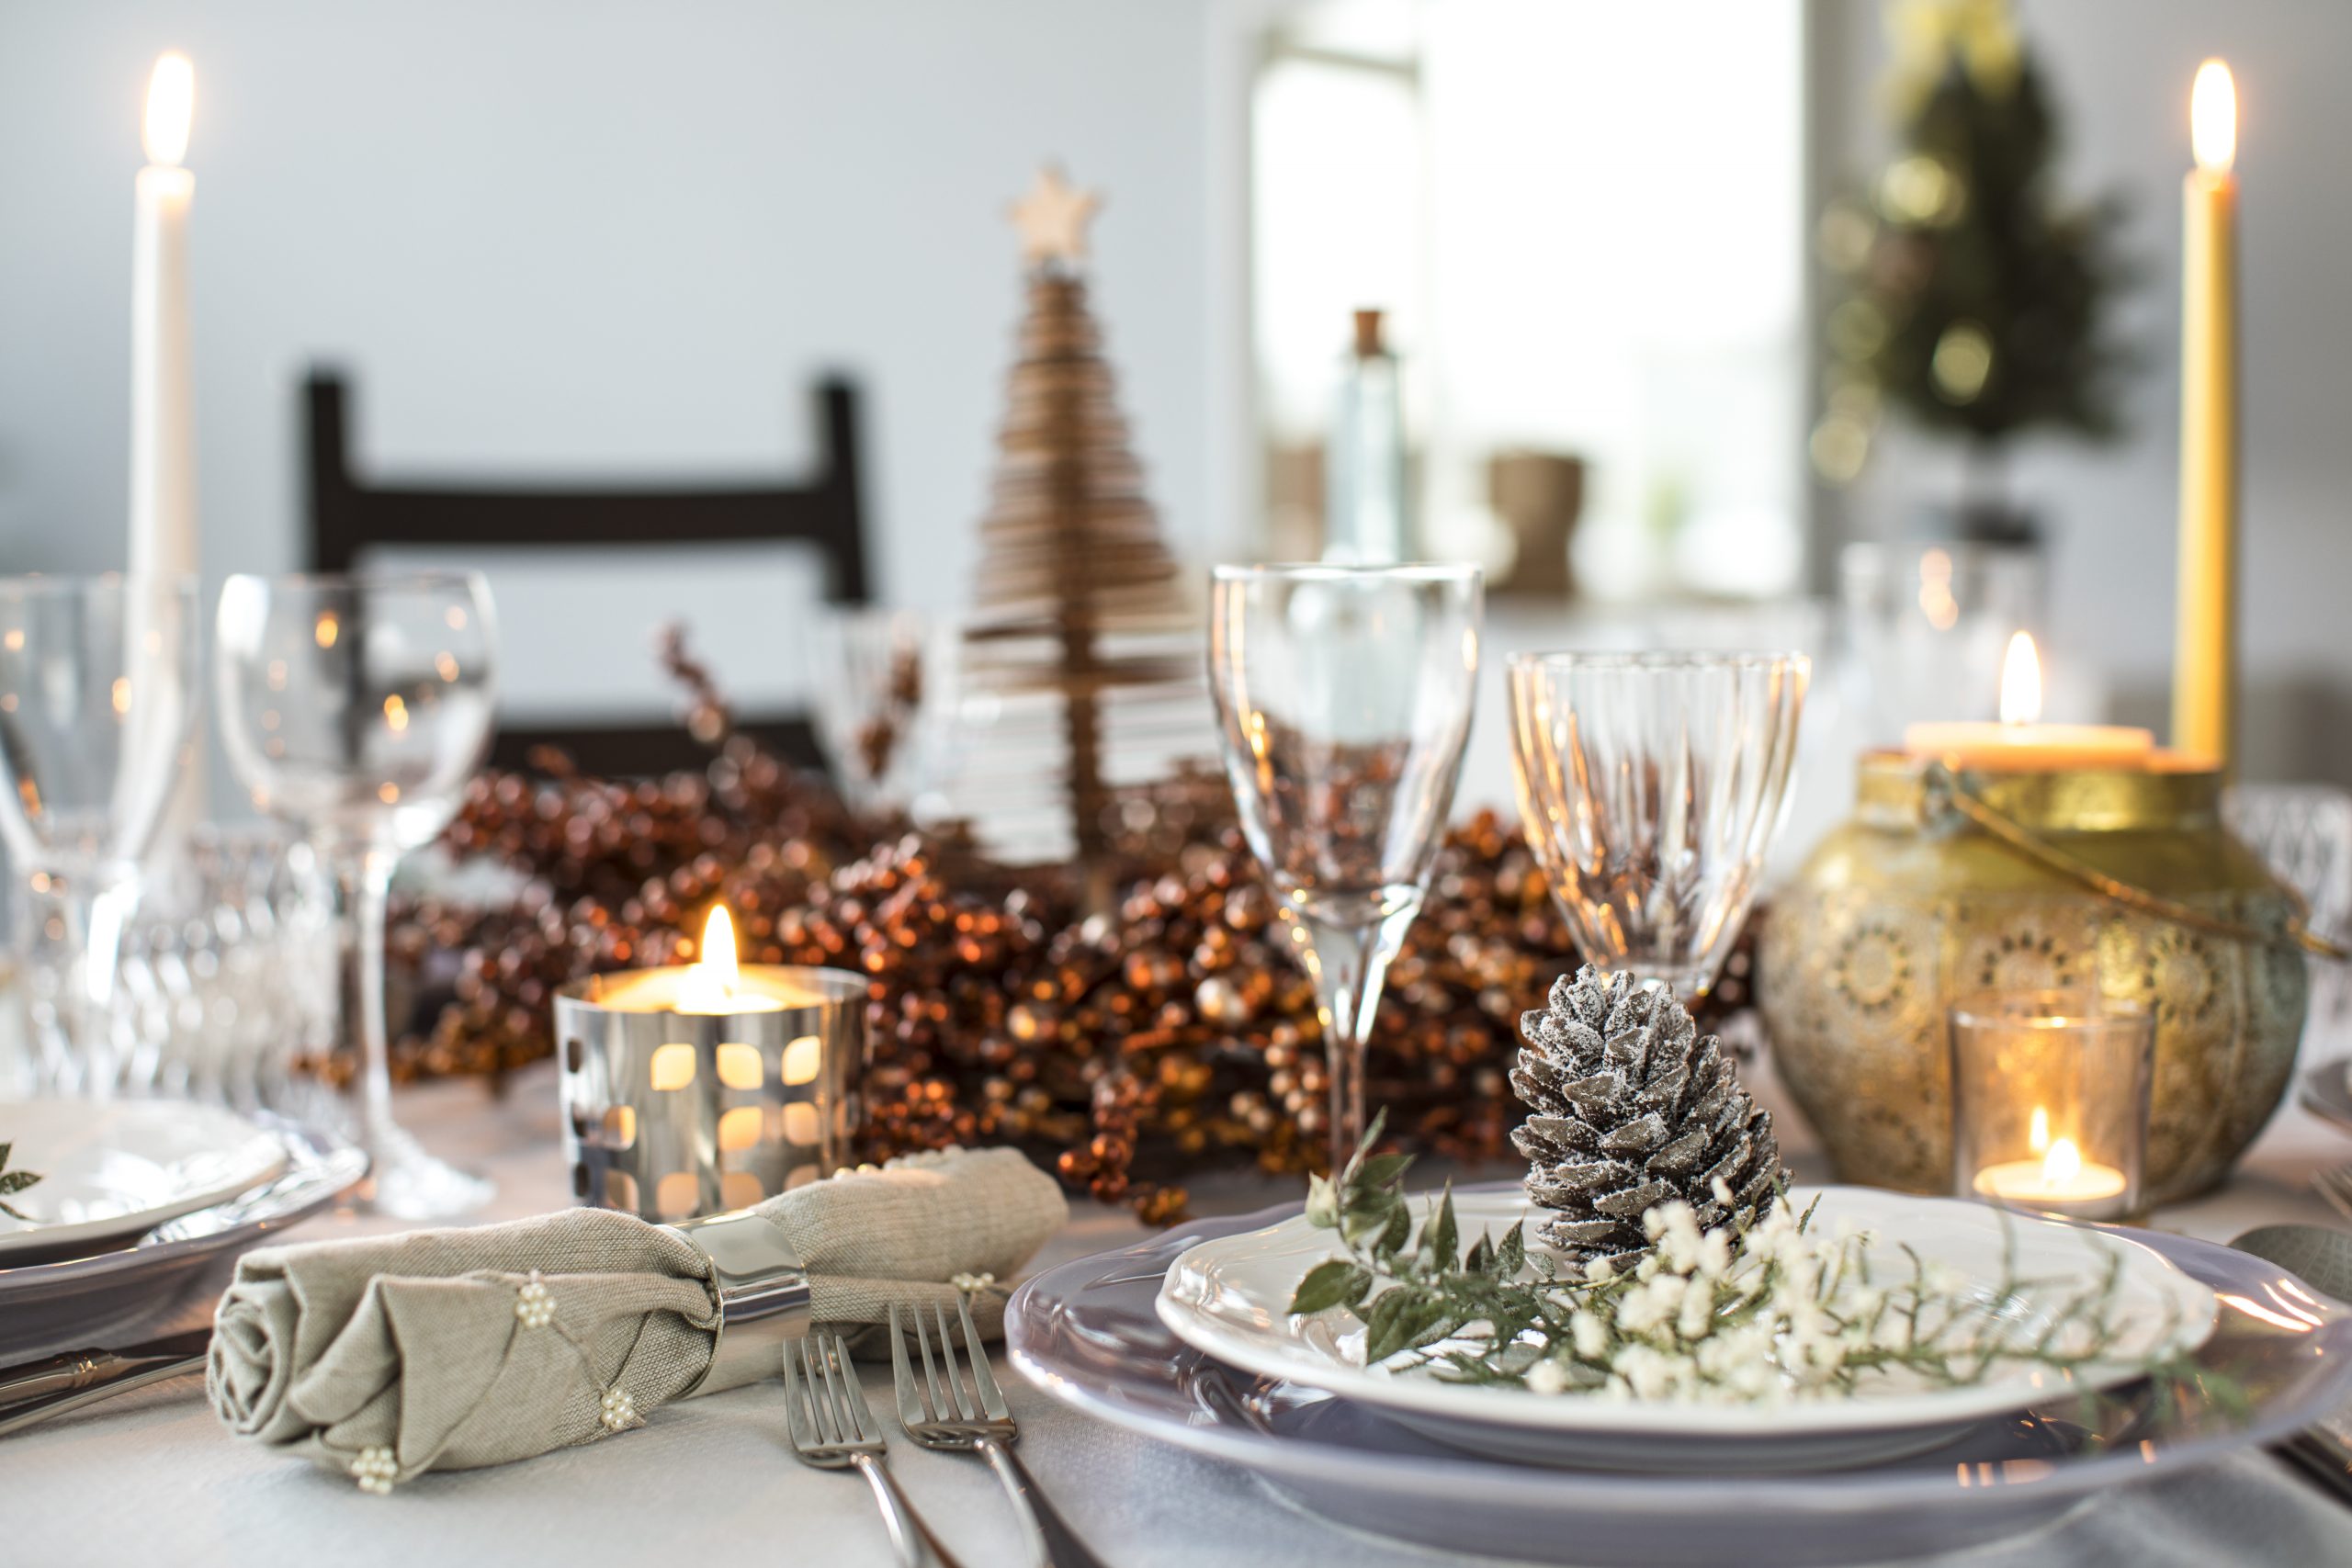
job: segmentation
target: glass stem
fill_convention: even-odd
[[[59,976],[63,976],[58,1010],[68,1055],[62,1077],[91,1100],[110,1100],[122,1084],[122,1064],[115,1054],[115,973],[122,961],[122,934],[140,893],[135,883],[51,875],[50,895],[56,902],[56,915],[63,923],[63,940],[59,944]]]
[[[386,930],[389,892],[397,856],[389,849],[365,843],[327,845],[322,853],[332,872],[338,964],[332,1043],[338,1047],[358,1044],[357,1079],[360,1138],[372,1158],[379,1155],[395,1125],[391,1113],[386,989]]]
[[[1368,925],[1331,924],[1302,915],[1295,917],[1306,939],[1301,955],[1317,992],[1318,1015],[1328,1054],[1332,1170],[1338,1171],[1361,1145],[1367,1122],[1365,1072],[1369,1039],[1385,973],[1418,910],[1418,898]]]
[[[46,1075],[61,1088],[94,1100],[110,1099],[122,1085],[122,1066],[115,1046],[115,1002],[121,941],[138,896],[135,882],[51,874],[48,896],[51,917],[34,906],[29,918],[44,929],[36,932],[36,946],[49,949],[60,984],[56,993],[57,1028],[62,1044]]]

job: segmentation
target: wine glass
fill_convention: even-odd
[[[1476,568],[1439,564],[1356,568],[1309,566],[1219,567],[1214,571],[1210,660],[1224,757],[1245,834],[1278,898],[1278,908],[1315,986],[1329,1062],[1331,1165],[1339,1169],[1361,1144],[1365,1124],[1364,1057],[1385,973],[1420,905],[1449,813],[1473,714],[1482,587]]]
[[[338,957],[334,1043],[357,1046],[360,1134],[371,1157],[372,1210],[415,1220],[464,1214],[490,1200],[492,1185],[429,1156],[394,1122],[390,1107],[385,989],[386,903],[400,854],[431,841],[455,815],[467,784],[484,761],[493,730],[496,638],[488,587],[477,572],[397,576],[232,576],[223,587],[218,619],[218,693],[223,738],[233,767],[261,809],[288,819],[311,839],[333,881]]]
[[[151,846],[171,792],[188,765],[200,660],[196,579],[182,574],[0,579],[0,835],[45,910],[28,933],[34,950],[54,949],[57,961],[36,964],[61,978],[56,1028],[41,1030],[45,1077],[60,1088],[104,1098],[116,1089],[119,1069],[111,1027],[119,940],[140,893],[140,863]]]
[[[1513,656],[1507,670],[1514,770],[1521,818],[1532,847],[1582,954],[1595,965],[1667,986],[1686,1002],[1703,997],[1716,981],[1754,897],[1767,852],[1787,813],[1809,661],[1804,655],[1777,653],[1605,654],[1536,653]]]

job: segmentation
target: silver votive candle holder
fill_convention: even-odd
[[[2121,1221],[2143,1213],[2154,1055],[2154,1021],[2147,1010],[2082,990],[2014,992],[1964,998],[1949,1011],[1954,1193],[2028,1212],[2095,1221]]]
[[[578,1201],[669,1223],[741,1208],[831,1173],[845,1163],[860,1114],[859,1088],[865,1054],[866,977],[853,972],[812,967],[735,964],[731,928],[716,942],[707,930],[700,964],[591,976],[560,988],[554,1003],[566,1153]]]

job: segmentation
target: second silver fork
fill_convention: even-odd
[[[926,1528],[884,1463],[885,1440],[840,1334],[815,1334],[786,1345],[783,1357],[788,1433],[801,1461],[820,1469],[856,1468],[869,1483],[904,1568],[961,1568]]]
[[[896,1398],[902,1427],[915,1442],[928,1449],[977,1453],[987,1459],[1016,1506],[1030,1541],[1033,1561],[1043,1568],[1107,1568],[1053,1506],[1013,1450],[1018,1429],[989,1365],[985,1345],[964,1302],[958,1300],[958,1314],[970,1371],[969,1388],[959,1375],[953,1336],[944,1306],[936,1307],[936,1336],[928,1329],[921,1308],[910,1310],[922,1366],[922,1381],[919,1383],[907,1350],[899,1305],[890,1307],[891,1342]]]

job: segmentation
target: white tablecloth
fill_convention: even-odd
[[[755,1386],[663,1409],[627,1436],[502,1469],[428,1476],[381,1497],[360,1493],[348,1480],[229,1438],[188,1379],[140,1391],[0,1442],[0,1564],[7,1568],[188,1564],[193,1568],[453,1568],[469,1563],[778,1564],[785,1568],[881,1568],[893,1559],[865,1487],[854,1474],[809,1471],[788,1454],[778,1385]],[[1280,1502],[1242,1472],[1150,1442],[1076,1414],[1007,1377],[1025,1457],[1060,1506],[1114,1568],[1193,1568],[1245,1563],[1277,1568],[1424,1568],[1444,1557],[1341,1532]],[[1950,1559],[1951,1568],[2052,1564],[2103,1568],[2352,1562],[2352,1515],[2257,1455],[2160,1487],[2127,1487],[2037,1534]],[[432,1147],[494,1175],[501,1190],[490,1220],[553,1209],[568,1201],[550,1077],[523,1074],[503,1103],[488,1102],[474,1085],[446,1085],[401,1094],[405,1117]],[[2260,1222],[2333,1219],[2306,1186],[2317,1165],[2352,1156],[2352,1143],[2289,1107],[2223,1192],[2158,1215],[2160,1226],[2222,1241]],[[977,1461],[892,1444],[892,1464],[939,1534],[970,1568],[1021,1563],[1014,1522],[991,1474]],[[1144,1232],[1126,1213],[1082,1204],[1042,1261],[1057,1261],[1136,1240]],[[1235,1210],[1283,1200],[1288,1190],[1252,1183],[1210,1189],[1200,1206]],[[396,1226],[341,1213],[314,1221],[298,1235],[321,1237]],[[877,1410],[888,1409],[886,1371],[867,1374]],[[1791,1148],[1801,1175],[1819,1175],[1809,1149]],[[1755,1084],[1768,1104],[1778,1098],[1767,1072]]]

